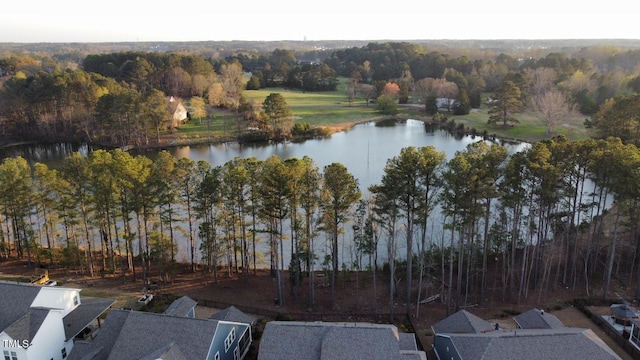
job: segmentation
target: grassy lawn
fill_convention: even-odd
[[[292,114],[297,122],[307,122],[313,125],[322,126],[335,126],[355,122],[374,117],[379,116],[373,104],[366,106],[365,99],[357,99],[351,105],[341,88],[335,91],[329,92],[312,93],[295,90],[290,90],[278,88],[274,88],[266,89],[245,91],[245,96],[250,100],[256,100],[262,102],[270,93],[278,93],[282,94],[290,108]]]
[[[487,107],[483,105],[478,109],[473,109],[470,114],[462,116],[449,116],[450,119],[454,119],[456,123],[463,123],[467,129],[476,129],[477,133],[481,133],[485,131],[489,134],[494,134],[500,138],[531,142],[535,142],[549,138],[546,134],[546,127],[534,114],[527,112],[514,115],[521,122],[513,126],[504,128],[487,124],[489,116]],[[589,138],[590,134],[583,124],[585,116],[580,116],[570,119],[568,119],[557,126],[553,130],[554,135],[564,135],[571,140],[577,140]]]
[[[356,123],[379,118],[380,114],[375,111],[375,105],[371,104],[367,105],[364,98],[358,98],[350,104],[345,94],[345,87],[346,79],[340,78],[340,83],[336,91],[326,92],[306,92],[281,88],[274,88],[246,91],[244,93],[248,100],[262,102],[270,93],[280,93],[285,99],[296,122],[306,122],[316,126],[326,126],[336,128],[344,128]],[[531,142],[542,140],[548,138],[544,124],[531,113],[522,113],[515,116],[521,121],[517,125],[505,128],[487,125],[488,109],[484,104],[478,109],[473,109],[469,115],[459,116],[444,113],[448,118],[454,120],[456,124],[462,123],[468,130],[475,129],[478,134],[486,133],[495,135],[500,138]],[[175,143],[180,143],[228,140],[233,139],[236,133],[236,129],[234,115],[228,112],[219,110],[209,115],[209,119],[195,119],[179,128]],[[584,115],[565,121],[554,129],[554,135],[562,134],[573,140],[588,138],[590,134],[583,125]],[[414,118],[419,117],[426,118],[426,114],[416,109],[407,110],[398,117]]]

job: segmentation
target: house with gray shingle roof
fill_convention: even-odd
[[[426,353],[418,350],[414,334],[400,333],[394,325],[384,324],[358,323],[304,322],[286,321],[271,321],[266,324],[261,340],[258,356],[259,360],[285,359],[314,360],[385,359],[383,360],[404,359],[426,360]]]
[[[252,327],[255,323],[256,319],[253,317],[246,314],[233,306],[230,306],[210,316],[210,319],[219,320],[223,320],[243,323],[250,324]]]
[[[569,328],[565,327],[552,329],[528,329],[500,330],[482,333],[437,334],[434,339],[434,346],[438,359],[473,360],[482,360],[486,359],[497,360],[537,360],[541,359],[552,360],[621,360],[591,329]]]
[[[613,360],[620,359],[593,331],[586,329],[564,327],[560,321],[554,316],[547,319],[538,309],[532,309],[536,311],[523,313],[516,321],[519,326],[541,326],[536,328],[519,328],[512,330],[496,330],[491,328],[489,323],[475,316],[457,313],[432,326],[434,330],[434,350],[438,359],[443,360],[509,360],[513,359],[526,360],[550,359],[567,360]]]
[[[460,310],[437,323],[431,326],[434,334],[443,333],[479,333],[492,330],[495,328],[488,322],[465,310]]]
[[[41,286],[32,284],[0,282],[0,340],[0,353],[6,359],[53,359],[58,360],[65,359],[74,347],[74,339],[113,304],[114,300],[80,298],[80,289],[57,287]]]
[[[535,308],[528,311],[513,317],[516,323],[518,328],[525,329],[547,329],[560,328],[565,326],[556,316],[542,310]]]
[[[251,342],[250,325],[225,321],[220,321],[127,310],[111,310],[106,318],[102,327],[92,338],[77,342],[68,360],[95,360],[142,359],[185,360],[222,360],[243,359],[248,352]]]
[[[195,309],[197,302],[187,296],[182,296],[171,303],[164,313],[165,315],[176,316],[180,316],[184,317],[195,318]]]

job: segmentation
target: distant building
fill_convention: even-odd
[[[0,352],[5,360],[31,360],[52,359],[57,360],[66,359],[74,347],[74,338],[85,333],[90,325],[113,304],[114,300],[89,298],[80,299],[80,289],[68,288],[53,286],[41,286],[30,284],[0,283]]]
[[[168,106],[169,112],[171,116],[171,128],[177,128],[181,125],[188,121],[190,116],[186,108],[180,100],[175,98],[171,96],[168,101]]]
[[[306,322],[282,321],[272,321],[267,323],[261,338],[258,360],[276,360],[287,359],[310,360],[359,360],[364,359],[373,360],[378,359],[383,360],[404,359],[426,360],[426,353],[417,349],[415,334],[402,333],[393,325],[384,324],[356,323]]]

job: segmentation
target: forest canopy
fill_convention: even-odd
[[[494,42],[495,47],[464,47],[414,42],[386,42],[339,48],[319,48],[309,44],[290,50],[280,44],[269,44],[275,49],[241,48],[226,51],[224,56],[206,51],[206,46],[193,51],[142,51],[98,52],[79,56],[83,51],[60,47],[62,52],[31,52],[5,51],[6,55],[0,57],[0,119],[3,125],[2,135],[7,139],[23,140],[87,142],[120,146],[152,144],[159,141],[158,133],[173,130],[170,116],[160,98],[173,96],[189,103],[203,101],[202,105],[192,106],[188,110],[205,114],[208,108],[222,108],[239,114],[237,125],[247,127],[260,118],[258,105],[247,102],[244,93],[253,89],[280,87],[313,92],[335,90],[340,77],[348,79],[346,97],[350,102],[354,94],[365,94],[368,99],[377,99],[389,84],[398,85],[400,92],[394,101],[423,104],[425,115],[438,111],[435,98],[451,99],[446,109],[461,115],[481,106],[485,96],[497,100],[493,105],[514,100],[523,104],[495,124],[516,124],[519,110],[536,108],[551,132],[560,119],[551,115],[563,108],[574,108],[587,117],[596,114],[608,99],[635,101],[640,75],[637,65],[640,49],[597,44],[582,47],[559,42],[555,46],[522,48]],[[602,110],[589,124],[601,136],[625,136],[629,126],[610,126],[607,121],[598,120],[607,110]],[[495,95],[508,82],[520,91],[518,99],[507,100]],[[563,103],[543,101],[560,93]],[[111,98],[101,100],[107,93]],[[616,107],[609,103],[607,109]]]

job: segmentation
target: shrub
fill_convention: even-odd
[[[376,102],[376,110],[382,114],[388,115],[397,114],[398,111],[396,102],[388,95],[381,95]]]

